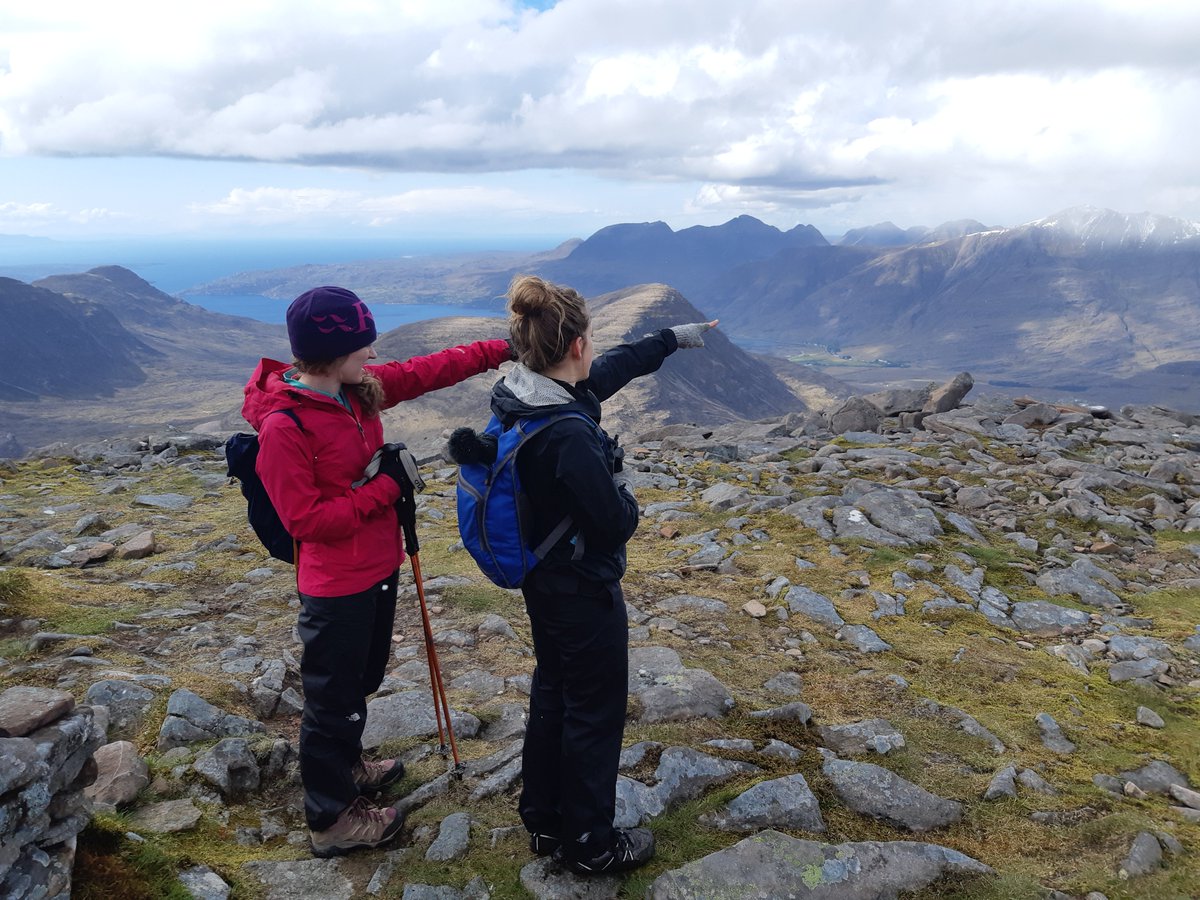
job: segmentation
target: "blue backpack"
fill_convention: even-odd
[[[554,422],[567,418],[579,418],[596,427],[590,418],[580,412],[563,412],[522,419],[506,431],[494,415],[479,439],[496,441],[496,458],[490,463],[460,461],[457,486],[457,507],[459,531],[464,546],[484,573],[493,583],[505,588],[519,588],[525,579],[573,525],[572,519],[567,515],[536,548],[530,545],[530,513],[528,499],[522,490],[516,464],[517,455],[526,442]]]
[[[256,470],[256,464],[260,447],[257,434],[238,433],[231,436],[225,444],[228,477],[239,479],[242,493],[247,501],[247,517],[250,525],[270,556],[291,564],[295,563],[297,544],[279,517]],[[275,411],[287,415],[304,432],[303,426],[293,410],[284,409]]]

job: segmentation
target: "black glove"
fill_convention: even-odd
[[[510,359],[513,361],[517,361],[519,357],[518,352],[511,338],[505,340],[508,346]]]
[[[403,465],[396,454],[385,453],[380,461],[377,477],[385,477],[390,478],[397,484],[403,495],[412,491],[409,481],[408,476]]]
[[[425,484],[419,473],[413,456],[403,443],[387,443],[380,448],[370,462],[365,473],[368,478],[382,476],[391,478],[400,488],[403,495],[410,495],[424,490]]]

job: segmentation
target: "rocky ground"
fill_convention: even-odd
[[[370,708],[366,741],[374,753],[402,755],[410,773],[386,798],[408,814],[395,847],[325,862],[308,855],[294,758],[299,692],[293,572],[260,552],[212,438],[176,433],[48,451],[3,470],[0,593],[0,688],[35,687],[92,710],[98,777],[87,790],[96,809],[74,852],[74,896],[514,898],[519,897],[780,897],[1163,898],[1200,896],[1200,419],[1166,410],[1129,407],[1110,417],[988,399],[955,408],[952,400],[876,396],[827,416],[708,429],[671,425],[626,444],[645,518],[629,551],[630,711],[618,798],[619,825],[648,824],[659,839],[657,859],[628,878],[581,881],[529,853],[515,809],[523,715],[533,661],[520,595],[490,586],[455,543],[452,467],[431,461],[420,521],[422,567],[464,772],[454,778],[438,744],[415,590],[407,574],[391,672]],[[0,831],[21,822],[22,806],[0,781]]]

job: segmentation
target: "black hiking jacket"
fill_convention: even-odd
[[[554,423],[526,443],[517,459],[518,474],[531,506],[533,546],[537,545],[569,514],[575,523],[531,575],[543,589],[574,594],[580,581],[618,582],[626,569],[625,545],[635,531],[639,516],[637,501],[628,489],[613,482],[617,443],[600,428],[601,404],[635,378],[655,372],[679,346],[672,331],[665,329],[641,340],[609,349],[594,360],[588,379],[573,385],[557,381],[573,398],[559,405],[531,406],[517,398],[502,379],[493,390],[491,409],[506,429],[523,418],[567,411],[580,412],[596,423],[596,427],[573,417]]]

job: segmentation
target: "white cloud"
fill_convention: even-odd
[[[324,189],[262,187],[249,189],[236,189],[216,203],[191,205],[194,212],[238,219],[243,224],[256,223],[267,225],[319,217],[329,225],[347,223],[375,228],[430,216],[449,216],[491,213],[515,218],[534,211],[564,212],[569,210],[555,208],[555,201],[536,200],[509,188],[466,187],[420,188],[394,194],[372,194],[368,192]]]
[[[864,219],[886,199],[915,205],[886,217],[1007,215],[1018,187],[1042,204],[1072,188],[1099,204],[1164,197],[1178,206],[1194,205],[1195,164],[1190,157],[1200,128],[1200,7],[1189,0],[930,1],[919,6],[900,0],[789,3],[761,0],[565,0],[542,12],[503,0],[349,0],[336,6],[314,0],[219,0],[183,5],[137,0],[100,4],[64,1],[0,13],[0,155],[174,157],[345,167],[384,172],[474,174],[536,170],[579,171],[625,183],[675,181],[695,185],[689,210],[738,210],[761,203],[772,209],[859,208]],[[951,209],[967,199],[994,204],[989,210]]]
[[[62,209],[53,204],[41,202],[30,203],[0,202],[0,233],[13,233],[36,229],[47,224],[64,223],[74,225],[85,225],[121,217],[107,209],[99,208]]]

